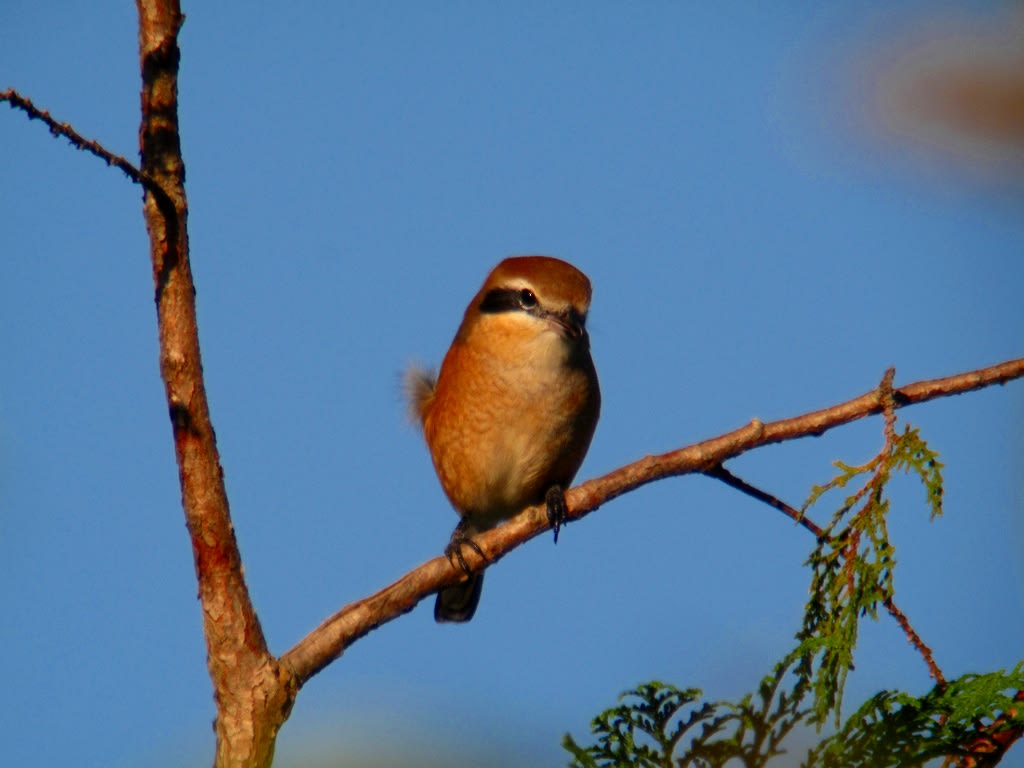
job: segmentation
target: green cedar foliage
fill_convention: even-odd
[[[566,733],[561,745],[573,755],[573,768],[611,768],[615,766],[635,766],[639,768],[669,768],[673,766],[704,768],[723,766],[729,761],[738,759],[747,768],[766,766],[771,758],[783,754],[782,741],[808,714],[802,703],[807,687],[798,681],[790,692],[782,688],[795,656],[778,664],[772,674],[761,681],[756,694],[749,694],[737,702],[701,702],[702,690],[696,689],[682,690],[654,680],[620,696],[623,703],[598,715],[592,722],[592,731],[598,741],[591,747],[581,747]]]
[[[861,483],[855,492],[845,498],[818,541],[807,562],[812,571],[809,601],[805,609],[803,625],[796,638],[801,641],[802,659],[801,673],[810,679],[814,692],[813,721],[822,724],[831,712],[838,726],[840,720],[840,704],[847,675],[852,666],[860,618],[866,615],[876,620],[878,604],[891,600],[894,594],[893,571],[895,564],[895,550],[889,539],[887,521],[890,504],[885,492],[892,473],[897,470],[917,474],[925,487],[932,520],[942,513],[942,464],[914,428],[906,427],[901,435],[896,436],[894,425],[887,418],[885,447],[870,461],[858,467],[835,461],[840,473],[825,485],[815,486],[803,508],[804,513],[830,491]]]
[[[784,753],[782,742],[796,726],[822,728],[830,719],[837,730],[808,751],[803,768],[918,766],[940,757],[962,758],[976,741],[982,730],[1024,729],[1024,705],[1014,702],[1014,692],[1024,690],[1024,661],[1008,673],[968,674],[947,683],[935,667],[931,669],[940,682],[922,697],[887,690],[875,695],[842,724],[841,701],[847,674],[852,668],[860,618],[877,618],[879,603],[904,622],[893,606],[895,554],[886,523],[891,504],[885,490],[893,472],[916,474],[924,487],[931,519],[942,514],[943,466],[916,429],[906,427],[897,435],[891,389],[883,402],[885,444],[877,456],[859,467],[837,462],[838,475],[823,485],[814,486],[800,514],[840,489],[850,489],[824,529],[809,525],[819,536],[807,563],[811,570],[810,596],[795,646],[753,692],[737,702],[703,701],[700,688],[681,689],[655,680],[622,694],[619,705],[601,713],[590,724],[595,743],[583,747],[566,733],[561,745],[572,755],[571,768],[669,768],[764,767]],[[911,638],[931,667],[930,652],[915,635]]]
[[[1024,690],[1024,661],[1009,672],[1001,671],[979,675],[967,674],[942,686],[937,686],[920,698],[905,693],[882,691],[870,699],[848,719],[843,728],[811,750],[804,764],[807,768],[873,768],[877,766],[921,766],[940,757],[962,758],[973,754],[980,758],[986,751],[985,743],[976,743],[979,727],[987,729],[989,736],[1012,729],[1024,727],[1024,707],[1014,700],[1016,691]]]
[[[622,704],[598,715],[590,725],[597,742],[584,748],[566,733],[561,745],[572,755],[571,768],[722,768],[735,766],[762,768],[786,753],[781,743],[794,727],[806,721],[811,711],[802,705],[807,688],[800,688],[799,677],[792,691],[780,690],[789,668],[784,662],[759,687],[756,697],[749,694],[738,702],[700,702],[700,689],[682,690],[654,680],[622,695]],[[801,768],[911,768],[944,757],[984,756],[986,747],[982,742],[971,751],[980,725],[990,736],[1012,729],[1024,728],[1024,708],[1013,693],[1024,688],[1024,661],[1009,672],[1001,671],[981,675],[967,674],[918,698],[906,693],[881,691],[864,704],[839,730],[808,751]]]

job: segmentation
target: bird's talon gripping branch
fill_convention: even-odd
[[[558,485],[553,485],[546,493],[545,498],[548,522],[552,526],[554,543],[557,544],[560,528],[566,521],[566,506],[564,490]]]
[[[454,530],[444,552],[448,560],[454,564],[453,559],[457,561],[464,573],[470,574],[471,570],[462,553],[463,546],[467,546],[488,562],[487,557],[468,531],[468,518],[462,518]]]

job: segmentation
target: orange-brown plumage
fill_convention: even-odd
[[[507,259],[496,266],[469,305],[435,382],[430,375],[413,370],[407,380],[411,411],[420,422],[443,490],[463,519],[455,536],[467,536],[491,527],[528,506],[543,501],[551,488],[567,489],[584,458],[599,415],[600,393],[584,324],[591,296],[590,281],[572,265],[551,257],[533,256]],[[466,621],[472,616],[479,594],[481,574],[439,593],[435,616],[439,621]]]

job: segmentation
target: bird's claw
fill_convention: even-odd
[[[487,562],[487,557],[466,530],[469,526],[467,518],[462,518],[452,533],[450,540],[444,551],[446,558],[454,565],[456,560],[464,573],[468,574],[472,572],[462,553],[462,546],[467,546]]]
[[[567,516],[566,504],[564,491],[560,485],[554,485],[546,491],[545,498],[548,521],[553,530],[554,543],[557,544],[559,532],[562,525],[566,522]]]

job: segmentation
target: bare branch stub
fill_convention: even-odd
[[[46,110],[39,109],[30,99],[20,94],[13,88],[0,92],[0,101],[7,101],[12,108],[19,109],[26,113],[30,120],[37,119],[44,123],[54,136],[66,138],[72,146],[82,151],[88,152],[103,160],[107,165],[118,168],[132,181],[143,186],[159,188],[158,184],[125,158],[108,150],[95,140],[86,139],[67,122],[59,122]]]

